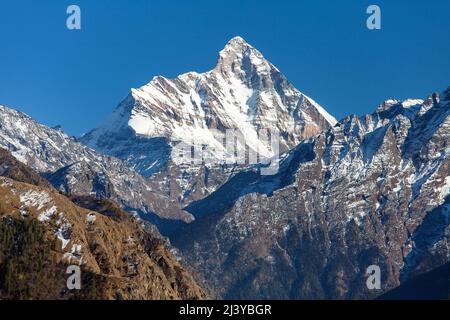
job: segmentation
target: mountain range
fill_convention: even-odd
[[[0,105],[0,146],[12,154],[1,157],[0,172],[4,197],[1,203],[9,203],[4,214],[18,223],[23,219],[16,194],[48,194],[48,202],[41,206],[34,197],[28,201],[33,207],[30,214],[47,231],[58,227],[57,212],[67,210],[71,226],[86,218],[86,209],[96,211],[104,231],[114,240],[104,244],[104,253],[97,253],[92,242],[90,225],[80,224],[75,250],[79,243],[85,251],[80,264],[98,276],[119,275],[125,268],[114,263],[116,241],[123,243],[124,235],[138,229],[141,238],[148,234],[162,243],[159,249],[176,271],[182,265],[191,275],[183,271],[181,291],[138,289],[136,294],[125,294],[125,286],[102,280],[102,296],[108,298],[204,298],[208,296],[232,299],[371,299],[450,262],[450,88],[441,93],[435,93],[424,99],[386,100],[370,114],[362,116],[351,115],[338,122],[316,102],[295,88],[275,66],[266,60],[260,52],[239,37],[234,37],[221,52],[213,70],[203,73],[190,72],[171,79],[158,76],[139,89],[133,89],[102,124],[78,139],[67,135],[59,128],[51,128],[38,123],[25,114]],[[121,255],[133,256],[142,270],[137,278],[125,279],[128,286],[140,286],[151,281],[152,254],[141,239],[137,250],[121,245]],[[366,269],[372,265],[380,266],[382,289],[370,291],[366,285]],[[194,153],[201,150],[201,157],[181,161],[175,155],[179,145]],[[103,200],[122,213],[121,218],[110,221]],[[275,163],[276,171],[265,175],[263,169]],[[231,152],[226,140],[230,131],[234,133]],[[181,277],[164,270],[169,282]],[[276,132],[278,139],[276,148],[268,137]],[[251,153],[259,153],[255,161],[246,161]]]
[[[6,150],[0,148],[0,161],[2,167],[0,177],[0,299],[190,299],[204,299],[208,296],[194,281],[180,265],[158,233],[148,228],[144,229],[139,222],[110,200],[101,200],[91,196],[68,197],[61,194],[29,167],[19,162]],[[69,290],[66,284],[68,266],[78,266],[80,270],[80,290]]]
[[[211,193],[242,165],[234,152],[228,152],[222,140],[228,130],[236,130],[243,138],[236,142],[236,153],[251,149],[268,158],[274,155],[269,141],[260,134],[260,130],[276,130],[280,133],[279,148],[281,152],[288,150],[301,141],[334,125],[337,121],[313,100],[294,88],[280,71],[263,57],[261,53],[239,37],[231,39],[219,54],[218,62],[213,70],[201,74],[190,72],[171,80],[157,75],[149,84],[131,92],[104,123],[81,138],[83,143],[103,153],[119,158],[142,175],[158,182],[154,187],[183,206],[193,200],[197,200]],[[197,146],[206,150],[198,163],[174,163],[171,153],[172,148],[181,142],[191,147]]]
[[[381,268],[382,282],[381,292],[394,288],[404,281],[444,264],[449,260],[450,210],[450,100],[449,89],[441,97],[435,93],[426,100],[387,101],[377,108],[373,114],[361,117],[352,115],[342,120],[334,127],[301,143],[282,157],[279,173],[273,176],[261,176],[256,169],[244,170],[234,176],[210,196],[192,203],[186,209],[197,219],[171,235],[172,243],[183,251],[197,271],[206,276],[205,282],[217,290],[218,296],[229,298],[341,299],[374,298],[381,291],[366,289],[366,269],[374,264]]]

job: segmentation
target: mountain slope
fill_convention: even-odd
[[[450,256],[450,88],[442,95],[435,94],[426,100],[386,101],[373,114],[361,117],[349,116],[327,131],[305,141],[282,157],[279,172],[273,176],[261,176],[257,167],[236,174],[220,188],[205,199],[191,203],[186,209],[195,217],[195,221],[172,234],[172,243],[182,251],[192,267],[206,276],[206,281],[219,297],[232,298],[340,299],[372,298],[422,273],[435,268],[449,261]],[[365,269],[374,264],[380,266],[382,278],[382,290],[367,290]]]
[[[47,183],[43,183],[31,169],[14,160],[5,150],[0,160],[2,166],[8,163],[9,172],[14,172],[20,181],[0,176],[0,234],[2,235],[0,245],[0,298],[5,299],[203,299],[207,297],[203,290],[196,284],[168,250],[165,243],[159,236],[143,229],[141,225],[111,201],[96,199],[86,196],[73,199],[78,205],[59,193]],[[66,286],[67,275],[66,268],[70,265],[80,266],[82,275],[81,290],[69,291]]]
[[[80,195],[93,195],[97,197],[115,200],[120,203],[128,209],[150,214],[159,213],[166,218],[189,219],[189,215],[179,210],[176,203],[171,203],[170,199],[154,190],[153,186],[140,175],[126,166],[121,160],[100,154],[94,150],[87,147],[59,130],[47,127],[38,123],[25,114],[10,108],[0,105],[0,147],[9,150],[14,157],[43,175],[59,190],[67,194]]]
[[[10,152],[5,149],[0,148],[0,176],[8,177],[14,180],[31,184],[48,188],[51,188],[51,184],[35,172],[12,156]]]
[[[250,150],[258,151],[262,158],[271,158],[276,152],[269,138],[270,133],[279,132],[280,137],[279,150],[286,151],[305,139],[332,126],[337,122],[320,105],[293,87],[279,70],[264,58],[260,52],[237,36],[231,40],[220,53],[217,64],[213,70],[203,73],[190,72],[171,80],[158,76],[146,85],[138,89],[132,89],[130,94],[104,123],[81,138],[82,142],[101,152],[120,158],[143,175],[157,181],[163,192],[187,203],[207,195],[231,175],[233,167],[242,165],[242,155]],[[173,147],[181,143],[201,152],[197,163],[174,158]],[[233,130],[239,138],[235,143],[235,152],[231,152],[223,142],[228,130]]]

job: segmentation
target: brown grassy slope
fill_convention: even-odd
[[[0,219],[1,223],[0,278],[0,298],[30,299],[66,299],[70,298],[93,299],[202,299],[207,297],[165,247],[161,240],[144,231],[138,223],[122,211],[117,211],[120,219],[104,210],[105,214],[81,208],[53,189],[31,185],[0,176]],[[70,264],[80,265],[82,270],[82,291],[67,291],[65,269]],[[15,293],[11,288],[19,288]]]

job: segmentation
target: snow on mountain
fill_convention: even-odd
[[[210,170],[219,167],[222,173],[224,164],[240,164],[241,157],[251,150],[260,154],[261,159],[273,157],[277,152],[268,136],[275,132],[279,132],[280,140],[278,150],[285,151],[293,147],[302,140],[335,125],[336,120],[314,101],[293,87],[279,70],[264,58],[260,52],[239,37],[234,37],[220,53],[218,61],[214,69],[204,73],[189,72],[174,79],[168,79],[161,76],[154,77],[151,82],[131,92],[104,123],[81,138],[82,142],[99,151],[122,159],[144,176],[149,177],[165,170],[164,177],[170,176],[171,156],[172,148],[181,142],[188,146],[194,146],[203,152],[200,164],[187,163],[180,176],[172,176],[170,185],[177,185],[181,190],[177,197],[185,198],[185,194],[192,194],[198,184],[198,173],[205,164]],[[228,130],[235,130],[238,137],[235,148],[231,153],[223,140]],[[205,195],[217,186],[209,184],[200,194]],[[249,163],[249,159],[244,159],[245,164]]]
[[[2,241],[2,263],[8,260],[12,270],[20,270],[20,275],[7,278],[11,286],[5,291],[5,281],[1,281],[0,300],[23,299],[25,292],[28,299],[44,300],[97,299],[140,299],[144,300],[161,299],[171,300],[176,299],[196,300],[208,298],[206,294],[183,268],[170,251],[170,247],[159,234],[150,230],[144,230],[137,220],[130,216],[112,201],[100,200],[88,196],[68,198],[51,187],[34,185],[35,179],[26,180],[27,175],[33,170],[24,165],[14,163],[6,151],[2,151],[12,170],[17,174],[21,172],[25,175],[15,177],[26,178],[21,182],[8,177],[0,177],[0,226]],[[76,292],[67,289],[67,268],[74,265],[79,266],[84,278],[82,288]]]
[[[442,95],[434,94],[425,100],[387,100],[374,113],[362,117],[348,116],[332,128],[301,143],[282,157],[278,173],[272,176],[262,176],[255,167],[238,173],[205,199],[193,202],[186,208],[197,219],[171,234],[172,243],[182,251],[194,268],[207,276],[207,282],[217,296],[232,299],[253,299],[262,297],[276,299],[339,299],[372,298],[423,272],[436,268],[450,260],[450,222],[449,218],[450,192],[450,87]],[[378,264],[382,273],[382,291],[369,291],[365,285],[366,267]]]
[[[284,136],[281,141],[285,147],[291,147],[304,138],[335,124],[336,120],[314,101],[294,88],[281,73],[254,48],[248,44],[239,36],[231,40],[219,54],[219,60],[214,70],[201,74],[190,72],[171,80],[157,75],[150,83],[138,89],[132,89],[130,94],[104,123],[83,137],[82,141],[104,152],[120,155],[122,150],[129,145],[112,146],[107,141],[112,136],[116,136],[130,128],[136,136],[150,138],[163,137],[173,141],[183,141],[191,145],[193,136],[198,144],[221,146],[211,129],[222,131],[229,129],[236,129],[240,131],[251,148],[255,149],[259,147],[264,152],[270,153],[267,143],[257,138],[259,128],[278,129]]]
[[[14,157],[47,177],[50,182],[58,189],[69,194],[88,194],[103,198],[116,200],[128,208],[138,210],[142,212],[164,212],[167,217],[173,217],[189,219],[189,215],[181,212],[165,197],[152,190],[152,186],[142,176],[130,169],[120,160],[116,158],[102,155],[65,134],[61,129],[53,129],[38,123],[22,112],[0,105],[0,147],[9,150]]]

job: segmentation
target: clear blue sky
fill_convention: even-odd
[[[142,1],[94,0],[82,1],[46,0],[38,1],[0,0],[0,104],[9,105],[27,113],[39,121],[52,126],[60,123],[69,134],[79,135],[94,127],[106,117],[127,94],[130,88],[143,85],[156,75],[172,77],[187,71],[206,71],[214,66],[218,53],[231,37],[240,35],[259,50],[284,73],[298,89],[315,99],[339,119],[350,113],[363,114],[372,111],[379,103],[387,98],[423,97],[434,91],[441,91],[450,85],[450,0],[415,1],[411,0],[373,0],[369,1],[347,0],[274,1],[252,0],[192,0],[178,1],[156,0]],[[69,32],[66,27],[66,7],[71,4],[80,5],[82,12],[82,30]],[[371,4],[378,4],[382,11],[382,30],[372,32],[366,28],[366,7]]]

